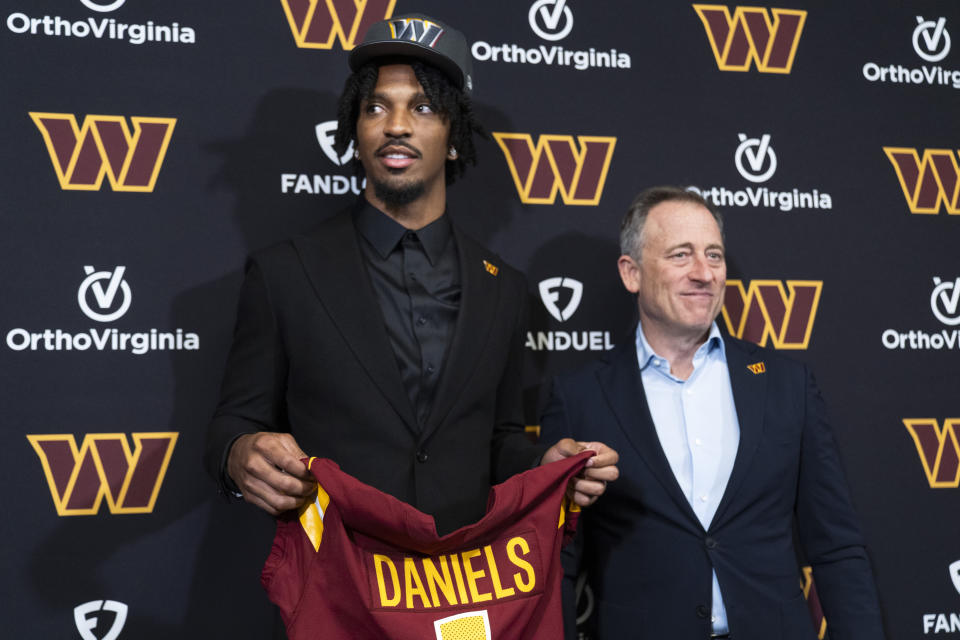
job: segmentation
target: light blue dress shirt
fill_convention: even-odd
[[[724,492],[732,470],[739,442],[739,428],[726,359],[725,347],[717,326],[713,322],[707,341],[697,349],[693,359],[693,371],[686,381],[671,374],[669,362],[652,350],[639,324],[636,336],[637,356],[647,402],[661,445],[679,486],[705,530],[709,527]],[[714,633],[726,633],[728,629],[727,618],[715,570],[712,577],[712,627]]]

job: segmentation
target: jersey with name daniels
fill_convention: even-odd
[[[479,521],[439,538],[432,517],[343,473],[331,460],[310,458],[307,464],[319,484],[316,501],[279,519],[273,548],[263,570],[262,582],[271,600],[279,606],[291,640],[304,640],[322,637],[327,640],[387,639],[392,640],[509,640],[520,638],[551,640],[562,637],[560,548],[574,533],[578,508],[564,499],[568,480],[584,467],[591,451],[516,475],[491,489],[486,515]]]

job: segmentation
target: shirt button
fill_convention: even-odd
[[[704,494],[700,496],[701,503],[702,502],[707,502],[708,498],[709,497],[705,494]]]
[[[686,389],[686,391],[685,391],[687,395],[693,395],[694,393],[695,392],[691,389]]]
[[[703,445],[702,444],[702,439],[700,438],[696,438],[695,440],[695,444],[699,446]]]
[[[425,463],[428,459],[428,455],[426,451],[422,450],[421,450],[416,453],[416,458],[419,463]]]

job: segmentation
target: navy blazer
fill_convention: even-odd
[[[255,254],[248,262],[238,310],[236,328],[218,406],[207,435],[206,465],[218,477],[227,448],[238,435],[258,431],[289,431],[307,455],[332,458],[347,473],[434,516],[442,534],[483,517],[490,486],[532,466],[543,451],[525,437],[521,392],[521,365],[527,291],[524,276],[453,226],[460,264],[462,291],[458,316],[429,417],[421,430],[405,389],[360,248],[350,212],[326,220],[311,232]]]
[[[733,640],[815,640],[816,635],[800,584],[794,532],[812,569],[832,640],[884,638],[873,576],[820,393],[806,366],[767,349],[725,336],[726,354],[740,430],[740,441],[731,475],[713,520],[705,530],[681,490],[661,446],[645,398],[633,340],[627,340],[601,360],[573,374],[557,377],[542,422],[542,436],[548,443],[562,437],[601,441],[619,451],[621,476],[582,517],[582,557],[596,598],[595,637],[600,640],[704,640],[711,634],[711,571],[716,569]],[[568,584],[577,570],[568,569]]]

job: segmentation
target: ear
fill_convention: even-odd
[[[640,288],[640,268],[636,261],[629,255],[621,255],[617,263],[621,279],[626,289],[630,292],[635,294],[639,292]]]

